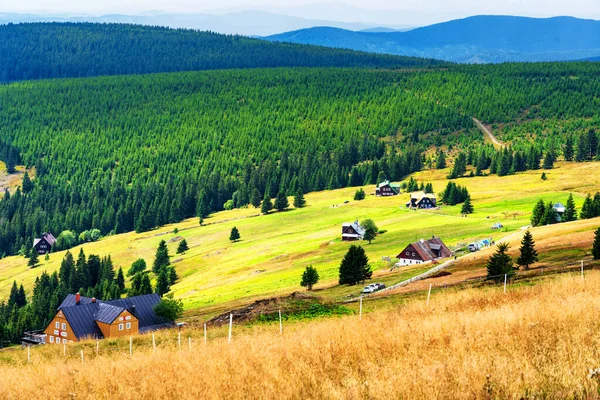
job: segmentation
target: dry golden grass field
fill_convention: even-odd
[[[416,296],[399,305],[378,308],[373,305],[381,300],[365,302],[365,310],[375,310],[365,314],[312,321],[307,323],[285,324],[282,336],[276,323],[234,327],[232,343],[227,343],[226,328],[210,328],[208,342],[204,343],[202,330],[186,329],[182,331],[183,345],[177,348],[177,331],[157,333],[157,352],[152,351],[151,337],[147,335],[133,338],[133,355],[129,356],[129,339],[101,341],[97,357],[95,342],[69,345],[64,358],[62,346],[33,347],[28,365],[26,349],[11,349],[0,352],[0,397],[4,399],[192,399],[199,398],[298,399],[302,398],[355,399],[360,398],[447,399],[593,399],[599,397],[599,377],[589,376],[590,369],[600,368],[600,272],[591,271],[583,279],[576,273],[545,278],[535,286],[511,285],[506,295],[499,286],[462,290],[448,289],[433,294],[428,308],[423,296]],[[188,348],[187,336],[192,336],[192,347]],[[79,358],[83,349],[84,363]]]

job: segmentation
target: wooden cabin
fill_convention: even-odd
[[[405,203],[407,208],[420,209],[429,209],[437,207],[436,196],[432,194],[421,192],[415,192],[417,193],[412,193],[409,202]]]
[[[39,255],[43,255],[51,252],[52,246],[56,242],[56,238],[50,233],[43,233],[41,237],[34,239],[33,247]]]
[[[452,253],[440,238],[434,238],[427,240],[421,240],[417,242],[409,244],[401,253],[396,256],[400,261],[397,265],[401,266],[408,265],[420,264],[433,261],[442,258],[446,258],[452,256]]]
[[[358,221],[351,223],[344,223],[342,226],[342,241],[357,241],[363,239],[365,233],[365,229],[360,225]]]
[[[389,183],[391,182],[386,180],[378,185],[376,189],[376,196],[380,197],[395,196],[400,194],[400,185],[391,183]]]
[[[44,331],[47,344],[65,344],[69,342],[75,342],[86,339],[97,339],[123,337],[145,332],[174,327],[174,321],[168,321],[156,315],[154,308],[160,301],[160,297],[156,294],[152,294],[108,301],[103,301],[78,295],[69,295],[58,308],[54,317]]]

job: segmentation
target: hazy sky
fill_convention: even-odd
[[[64,12],[94,14],[119,13],[139,13],[151,10],[158,10],[170,12],[207,12],[258,9],[289,14],[303,17],[336,20],[356,20],[393,19],[398,11],[408,11],[414,13],[453,17],[481,14],[500,14],[538,16],[570,15],[585,18],[600,19],[600,0],[382,0],[346,0],[333,3],[327,1],[303,0],[260,0],[256,1],[240,0],[63,0],[0,0],[0,12]],[[382,10],[397,11],[390,15]]]

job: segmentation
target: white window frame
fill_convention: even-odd
[[[56,321],[55,323],[55,327],[56,329],[60,329],[60,322]]]
[[[124,327],[124,326],[121,322],[118,326],[118,330],[121,331],[123,331]]]
[[[49,339],[50,343],[54,343],[54,337],[53,336],[49,336]]]
[[[126,324],[126,328],[127,330],[131,329],[131,322],[127,322]]]
[[[67,339],[63,339],[63,344],[67,344]]]
[[[66,323],[62,323],[62,330],[64,331],[68,330],[67,329]]]

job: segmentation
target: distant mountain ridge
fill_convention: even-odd
[[[586,59],[600,56],[600,21],[579,19],[571,17],[558,17],[542,19],[522,17],[502,16],[476,16],[433,25],[404,32],[356,32],[326,27],[321,27],[295,31],[267,37],[265,40],[319,45],[372,52],[431,58],[464,63],[479,63],[555,61]]]

